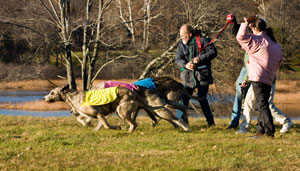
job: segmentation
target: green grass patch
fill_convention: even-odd
[[[125,129],[121,130],[108,130],[102,129],[94,132],[93,128],[96,124],[96,120],[93,120],[93,127],[83,127],[78,123],[74,117],[29,117],[1,116],[0,125],[0,170],[300,170],[300,154],[300,121],[294,121],[295,125],[288,134],[279,134],[280,125],[276,125],[276,133],[274,139],[265,138],[261,139],[251,139],[247,137],[255,132],[254,125],[249,134],[236,135],[234,130],[229,131],[225,129],[229,123],[229,119],[216,119],[216,127],[208,128],[204,118],[194,118],[190,119],[191,130],[189,133],[174,129],[172,125],[165,121],[161,120],[155,128],[150,125],[150,119],[146,117],[137,117],[138,128],[132,133],[126,133],[126,127],[120,119],[116,117],[110,117],[108,122],[114,125],[120,125]]]

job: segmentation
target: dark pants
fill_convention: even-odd
[[[251,82],[254,92],[256,98],[256,102],[255,109],[257,111],[258,115],[256,130],[257,133],[260,134],[266,134],[269,136],[274,136],[275,130],[273,119],[271,113],[269,106],[269,102],[268,102],[270,97],[271,87],[270,85],[265,84],[258,82]]]
[[[205,99],[201,100],[199,100],[200,105],[202,109],[202,111],[205,117],[207,122],[209,125],[213,125],[214,123],[214,118],[211,112],[209,104],[207,98],[206,100],[206,96],[208,92],[209,85],[205,86],[197,86],[198,90],[198,94],[197,92],[198,97],[205,97]],[[184,95],[182,96],[183,104],[187,106],[188,106],[189,102],[190,99],[186,96]],[[186,87],[186,90],[192,95],[194,91],[195,88]],[[184,114],[183,113],[182,119],[187,123],[188,123],[188,119],[186,115]]]

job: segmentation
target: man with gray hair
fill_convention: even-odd
[[[194,30],[191,25],[185,24],[180,27],[180,33],[181,41],[180,41],[177,49],[175,63],[181,68],[181,72],[180,76],[183,84],[187,91],[192,95],[196,88],[199,89],[197,93],[198,97],[205,97],[198,101],[202,109],[204,115],[209,126],[215,125],[214,118],[212,113],[206,96],[208,92],[209,85],[213,83],[213,80],[211,68],[211,62],[217,55],[217,50],[213,44],[209,42],[211,41],[202,35],[200,30]],[[188,106],[189,102],[189,98],[183,95],[182,100],[184,105]],[[177,112],[177,117],[182,118],[188,124],[188,117],[184,114],[178,114]]]

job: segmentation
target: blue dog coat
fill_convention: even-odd
[[[156,90],[156,88],[155,83],[154,83],[152,78],[148,78],[140,80],[132,83],[134,84],[132,85],[136,85],[138,86],[147,88],[152,90]]]

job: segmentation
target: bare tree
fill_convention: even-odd
[[[112,1],[113,0],[99,0],[98,3],[98,14],[96,19],[91,21],[90,18],[91,13],[91,9],[95,4],[93,0],[87,0],[86,5],[85,21],[83,27],[83,47],[82,45],[83,57],[81,61],[80,58],[77,58],[81,63],[83,87],[83,91],[91,88],[95,75],[94,74],[95,66],[98,55],[100,43],[100,38],[103,25],[103,17],[105,10],[107,10],[110,5]],[[89,29],[91,34],[89,37],[88,33]],[[92,53],[90,54],[91,49]]]
[[[244,0],[235,1],[231,0],[166,0],[162,1],[154,0],[135,1],[131,0],[119,0],[115,1],[109,0],[37,0],[20,1],[14,0],[8,1],[0,0],[0,35],[5,45],[1,52],[1,57],[6,55],[8,60],[17,55],[19,59],[12,61],[25,64],[35,62],[48,62],[51,56],[57,56],[57,62],[63,62],[66,68],[68,79],[73,80],[77,75],[78,68],[80,68],[83,88],[88,90],[96,76],[104,78],[149,77],[164,74],[179,74],[178,68],[174,63],[175,52],[179,38],[178,34],[180,26],[185,23],[191,24],[202,31],[204,36],[214,37],[226,22],[225,16],[230,13],[236,14],[238,21],[241,22],[243,18],[251,14],[258,13],[265,17],[273,27],[276,38],[283,48],[285,56],[285,67],[292,67],[300,63],[298,45],[299,47],[299,6],[296,0],[254,0],[250,1]],[[218,56],[213,62],[213,70],[216,81],[229,80],[236,77],[242,63],[243,51],[236,42],[235,38],[227,28],[214,43],[218,50]],[[132,51],[124,51],[128,46],[128,37],[131,42],[137,42],[130,47]],[[143,49],[148,53],[141,54],[139,49]],[[69,81],[70,85],[75,87],[74,81]],[[78,60],[80,65],[76,65]],[[115,6],[111,3],[116,2]],[[147,52],[150,49],[154,51]]]
[[[133,16],[132,6],[132,2],[131,0],[127,0],[128,14],[127,19],[125,18],[125,14],[124,14],[122,5],[121,0],[117,0],[118,5],[117,6],[119,9],[119,16],[122,21],[125,25],[128,31],[130,32],[131,38],[132,43],[135,44],[135,22]]]
[[[48,4],[46,4],[44,0],[39,0],[40,3],[48,13],[51,19],[47,21],[57,27],[59,31],[59,36],[64,46],[64,54],[65,64],[67,72],[67,77],[70,89],[77,89],[74,75],[73,70],[73,64],[72,60],[71,49],[72,31],[70,23],[71,23],[70,4],[70,0],[62,0],[56,1],[48,0]]]
[[[157,10],[159,11],[155,14],[152,14],[152,13],[156,7],[157,9],[158,0],[153,0],[155,1],[149,0],[144,0],[144,8],[143,6],[144,17],[143,24],[144,22],[143,33],[143,46],[142,48],[144,52],[148,52],[149,48],[149,44],[150,30],[150,26],[151,20],[155,19],[156,18],[161,14],[160,11],[162,10]],[[164,8],[162,7],[164,6],[160,6],[160,9]]]

